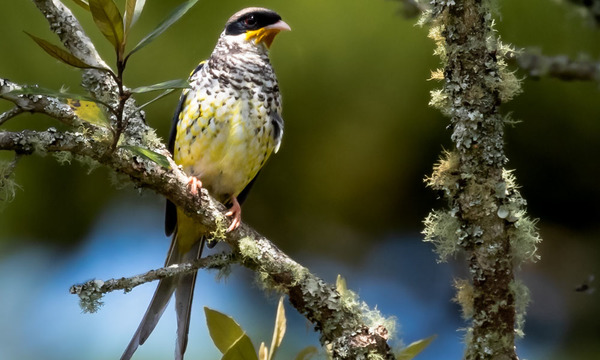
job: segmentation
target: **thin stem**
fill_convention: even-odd
[[[24,112],[25,110],[17,106],[5,112],[0,115],[0,125],[1,125],[10,119]]]

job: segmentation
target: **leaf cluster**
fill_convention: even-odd
[[[281,297],[278,304],[273,334],[270,348],[266,346],[264,342],[261,342],[258,353],[248,335],[234,319],[218,311],[205,307],[204,309],[209,333],[215,345],[223,355],[220,360],[273,360],[277,351],[282,343],[286,329],[286,323],[285,310],[283,304],[283,297]],[[295,358],[295,360],[307,360],[319,352],[315,347],[311,346],[302,350]]]
[[[26,32],[29,37],[48,54],[66,64],[81,69],[91,69],[105,72],[115,80],[119,90],[118,103],[114,105],[94,97],[35,87],[24,88],[14,91],[14,95],[41,95],[50,96],[65,100],[80,119],[92,124],[108,128],[113,134],[112,151],[116,149],[120,137],[128,123],[128,117],[124,114],[126,101],[134,94],[162,91],[160,95],[140,106],[136,107],[129,116],[138,112],[151,103],[171,93],[176,89],[189,88],[188,82],[182,79],[170,80],[155,84],[128,89],[123,85],[123,78],[127,63],[130,56],[149,44],[178,20],[196,4],[198,0],[187,0],[176,8],[160,23],[128,52],[126,51],[130,30],[141,16],[146,0],[126,0],[123,16],[114,0],[72,0],[78,5],[90,13],[97,27],[114,48],[116,56],[116,71],[104,65],[93,64],[74,55],[65,49],[46,40]],[[168,167],[168,162],[164,156],[144,148],[131,146],[126,148],[135,154],[155,162],[164,167]],[[114,118],[113,124],[107,112]]]

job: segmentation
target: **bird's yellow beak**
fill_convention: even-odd
[[[251,31],[246,32],[246,40],[254,40],[256,44],[263,42],[269,49],[275,37],[279,32],[284,31],[292,31],[289,25],[280,19],[279,21],[271,25],[266,26],[257,30]]]

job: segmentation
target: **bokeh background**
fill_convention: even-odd
[[[453,301],[452,280],[466,275],[462,259],[438,265],[430,244],[422,243],[422,220],[431,209],[446,205],[422,183],[443,149],[450,148],[448,120],[428,105],[429,91],[441,85],[427,79],[439,63],[425,29],[415,26],[415,19],[402,18],[400,2],[379,0],[231,1],[204,0],[157,40],[131,58],[124,81],[134,87],[187,76],[199,61],[209,55],[227,17],[243,7],[259,5],[276,9],[294,30],[278,36],[271,51],[284,99],[285,134],[281,150],[265,167],[244,208],[244,219],[328,282],[341,273],[366,302],[398,320],[396,346],[433,335],[439,336],[418,359],[460,359],[464,324]],[[16,170],[17,197],[0,211],[0,359],[117,359],[129,341],[156,286],[148,283],[127,294],[109,294],[99,314],[82,314],[75,296],[67,294],[70,285],[93,278],[103,279],[132,275],[161,266],[169,244],[162,230],[164,200],[152,193],[122,186],[105,168],[92,169],[76,162],[62,167],[49,155],[22,158]],[[600,309],[597,293],[573,291],[599,271],[600,161],[600,106],[598,84],[527,78],[516,68],[525,92],[502,109],[522,122],[506,129],[506,150],[532,217],[539,218],[541,262],[523,267],[518,275],[531,289],[532,297],[525,329],[526,337],[517,344],[521,359],[597,359],[600,355]],[[573,6],[554,0],[506,0],[498,3],[497,28],[501,39],[518,47],[537,47],[547,54],[596,59],[600,56],[600,31]],[[202,307],[206,305],[234,316],[257,343],[269,342],[278,295],[263,293],[250,272],[237,268],[229,278],[217,280],[215,273],[201,273],[198,282],[187,359],[217,359],[219,354],[208,338]],[[0,3],[0,76],[21,83],[79,92],[79,71],[48,57],[22,31],[58,42],[31,1],[20,0]],[[169,359],[174,351],[175,323],[173,312],[170,308],[148,342],[138,350],[137,359]],[[289,327],[279,359],[290,359],[304,346],[319,344],[310,325],[288,305]],[[179,1],[149,1],[131,39],[135,41],[151,30]],[[146,108],[147,121],[165,139],[178,96],[172,95]],[[109,64],[115,59],[110,47],[95,27],[89,14],[67,1]],[[26,114],[7,122],[2,129],[61,127],[52,119]],[[10,103],[0,102],[0,111],[10,109]],[[10,160],[12,155],[0,152],[0,160]]]

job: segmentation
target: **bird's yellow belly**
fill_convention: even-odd
[[[186,101],[177,130],[174,153],[174,159],[186,173],[198,177],[210,193],[221,202],[225,202],[238,195],[256,175],[273,150],[274,142],[267,113],[262,104],[254,107],[251,101],[232,100],[216,101],[192,101]]]

